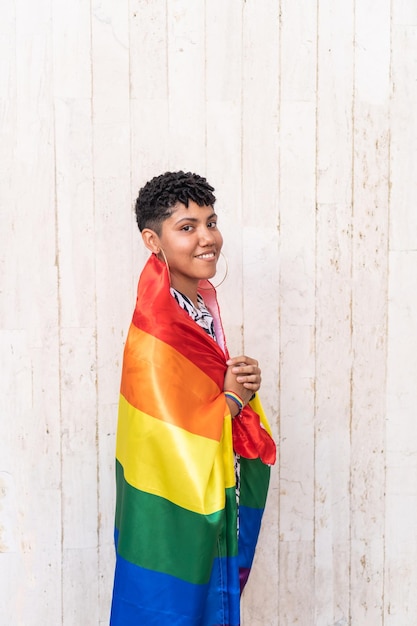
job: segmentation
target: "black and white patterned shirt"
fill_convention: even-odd
[[[197,308],[190,299],[180,292],[172,287],[170,289],[171,294],[175,299],[181,308],[183,308],[189,315],[205,332],[211,336],[214,341],[217,341],[215,333],[213,317],[207,308],[201,295],[197,294],[198,307]]]

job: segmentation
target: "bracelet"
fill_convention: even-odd
[[[234,416],[236,417],[239,415],[242,410],[244,406],[243,400],[240,397],[240,396],[231,391],[225,391],[224,393],[226,397],[233,401],[238,407],[238,413]]]

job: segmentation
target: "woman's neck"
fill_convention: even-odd
[[[179,292],[185,296],[198,308],[198,301],[197,297],[198,293],[198,281],[194,282],[188,281],[182,281],[177,279],[173,276],[171,276],[171,286]]]

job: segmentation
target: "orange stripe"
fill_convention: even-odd
[[[221,438],[224,415],[228,412],[224,396],[214,381],[191,362],[169,345],[131,324],[125,349],[121,393],[130,405],[149,415],[168,423],[174,424],[190,432],[219,441]]]

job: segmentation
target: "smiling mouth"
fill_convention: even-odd
[[[205,253],[200,255],[196,255],[196,258],[201,259],[212,259],[216,258],[216,256],[214,252],[209,252],[211,253]]]

